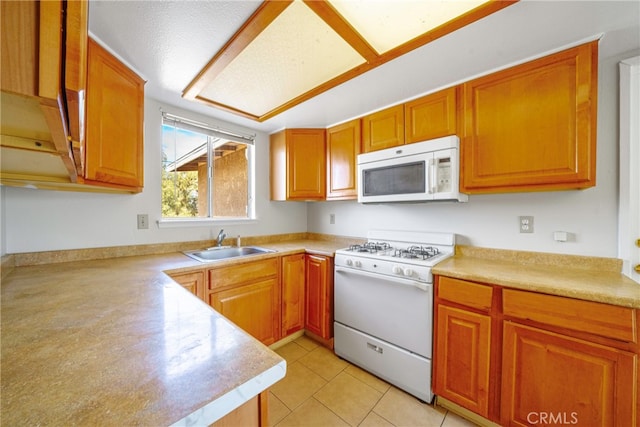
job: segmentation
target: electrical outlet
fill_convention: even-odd
[[[149,227],[149,221],[148,214],[138,214],[137,217],[137,228],[140,229],[148,229]]]
[[[335,213],[334,215],[333,213],[329,215],[329,223],[331,224],[335,224]]]
[[[519,227],[520,233],[533,233],[534,231],[534,217],[532,216],[520,216],[519,219]]]

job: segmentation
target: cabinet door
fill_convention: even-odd
[[[362,118],[362,148],[364,152],[369,152],[392,147],[404,144],[405,135],[404,134],[404,107],[402,104],[377,112],[373,113]]]
[[[443,397],[484,417],[489,419],[489,395],[491,332],[491,320],[490,316],[443,305],[438,303],[436,312],[437,320],[437,329],[435,333],[434,366],[434,393]]]
[[[312,255],[306,255],[306,300],[305,329],[322,338],[328,340],[332,338],[333,334],[332,326],[333,322],[332,314],[333,310],[333,292],[332,288],[333,282],[331,272],[332,268],[331,261],[328,257]]]
[[[419,142],[441,137],[457,134],[457,99],[458,87],[452,87],[426,96],[412,101],[405,104],[405,135],[406,143],[412,143]]]
[[[325,129],[291,129],[286,131],[287,135],[287,146],[288,154],[287,158],[288,178],[288,199],[295,200],[325,200],[326,169],[325,152]]]
[[[289,200],[324,200],[326,188],[325,129],[288,129],[283,131],[270,135],[270,169],[271,199],[280,201]]]
[[[178,274],[173,274],[169,276],[199,298],[203,300],[205,299],[205,286],[204,271],[199,271],[197,272],[193,272]]]
[[[210,294],[209,304],[215,309],[242,329],[266,345],[272,344],[280,339],[280,304],[278,279],[274,278]]]
[[[140,191],[143,184],[143,125],[144,81],[90,38],[88,48],[87,109],[87,128],[85,160],[86,164],[85,178],[89,181],[97,181],[101,183],[130,187]]]
[[[597,85],[597,41],[464,83],[464,123],[465,133],[461,146],[462,170],[462,191],[466,193],[481,193],[515,191],[534,191],[591,187],[595,184]]]
[[[534,424],[567,424],[597,426],[637,426],[635,407],[637,398],[634,391],[636,355],[612,348],[521,325],[508,321],[504,325],[504,346],[502,386],[502,424],[510,426],[526,426]]]
[[[59,37],[49,41],[49,49],[39,50],[39,36],[41,29],[46,32],[55,31],[60,31],[61,23],[60,14],[48,17],[39,10],[39,3],[34,1],[1,1],[0,6],[1,56],[2,66],[0,70],[0,90],[17,93],[27,96],[38,96],[40,70],[38,66],[40,54],[51,56],[51,60],[44,57],[45,63],[57,60],[60,55],[60,46],[56,49],[51,49],[51,43],[60,43]],[[52,30],[47,30],[46,26],[51,26]],[[55,73],[57,69],[50,70]],[[57,81],[55,87],[59,86]]]
[[[346,123],[327,129],[327,150],[326,154],[327,162],[327,199],[340,200],[353,199],[357,198],[356,176],[357,170],[357,156],[360,152],[361,135],[360,120],[356,119]]]
[[[282,336],[285,337],[304,328],[305,318],[305,254],[298,254],[282,257]]]

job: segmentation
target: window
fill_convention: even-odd
[[[162,219],[254,219],[253,196],[253,136],[244,136],[221,130],[205,124],[163,113],[162,130]]]

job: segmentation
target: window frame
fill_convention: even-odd
[[[255,203],[256,199],[255,188],[255,134],[242,134],[188,118],[168,113],[161,110],[160,131],[161,136],[165,135],[162,127],[166,124],[172,125],[177,128],[189,130],[207,135],[207,140],[210,141],[210,137],[217,137],[232,142],[246,144],[247,166],[247,217],[216,217],[212,211],[215,194],[211,191],[207,192],[211,198],[208,202],[209,207],[206,217],[162,217],[162,194],[160,194],[160,218],[157,223],[159,228],[180,227],[193,227],[206,226],[214,224],[221,225],[245,224],[257,222]],[[213,180],[214,160],[208,150],[207,157],[209,179]],[[159,181],[162,185],[162,144],[160,144],[161,160]],[[212,189],[213,181],[208,184],[209,189]],[[208,145],[213,143],[208,141]]]

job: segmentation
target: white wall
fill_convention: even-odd
[[[5,187],[0,187],[0,256],[4,256],[7,252],[6,247],[6,225],[5,216],[6,218],[5,211]]]
[[[210,239],[216,235],[222,226],[218,224],[203,227],[171,228],[158,228],[155,221],[161,218],[160,201],[161,130],[161,107],[168,112],[183,115],[231,130],[248,133],[256,133],[256,209],[258,220],[254,223],[242,225],[222,225],[229,236],[241,235],[248,236],[304,232],[307,228],[307,207],[305,203],[269,202],[269,176],[268,135],[161,104],[154,100],[145,99],[145,130],[144,191],[139,194],[103,194],[34,190],[7,187],[2,190],[2,253],[15,253],[169,242]],[[137,230],[136,216],[140,213],[149,213],[150,225],[149,230]]]
[[[591,189],[573,191],[482,195],[469,196],[469,203],[416,204],[408,205],[360,205],[353,201],[316,203],[309,206],[309,231],[324,233],[365,237],[368,230],[373,228],[435,230],[458,233],[458,243],[484,247],[608,257],[617,257],[618,179],[618,63],[621,59],[631,57],[631,52],[618,57],[600,60],[599,68],[597,167],[597,185]],[[534,234],[519,234],[518,219],[521,215],[534,215]],[[553,231],[569,231],[570,242],[560,243],[553,240]],[[329,225],[329,216],[335,213],[335,225]]]
[[[458,243],[488,247],[610,257],[617,257],[618,151],[618,62],[640,52],[635,51],[600,61],[599,74],[597,171],[597,187],[576,191],[483,195],[471,196],[467,204],[360,205],[353,201],[312,203],[270,202],[268,198],[268,136],[259,132],[256,141],[256,174],[258,223],[242,226],[224,226],[229,235],[261,235],[308,231],[349,236],[365,237],[368,230],[373,228],[439,230],[454,232],[460,236]],[[2,252],[11,253],[209,239],[220,227],[158,229],[154,223],[160,216],[160,103],[147,99],[145,109],[145,190],[139,195],[106,195],[5,188],[0,193],[2,208]],[[532,234],[518,234],[518,215],[534,215],[536,231]],[[149,230],[136,230],[137,213],[149,213],[152,224]],[[570,232],[570,242],[560,243],[553,241],[552,232],[558,230]],[[336,214],[336,224],[329,225],[329,213]],[[218,123],[222,127],[244,131],[230,124]],[[165,106],[165,110],[178,114],[184,112]]]

